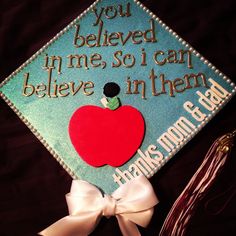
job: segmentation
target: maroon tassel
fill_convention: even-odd
[[[172,207],[163,225],[159,236],[169,236],[176,235],[181,236],[185,235],[186,229],[191,218],[195,211],[196,207],[199,202],[205,195],[210,186],[212,185],[216,177],[220,172],[224,165],[228,156],[233,145],[233,138],[236,134],[236,130],[232,133],[226,134],[216,140],[211,147],[205,157],[201,165],[191,179],[181,194],[175,202]]]

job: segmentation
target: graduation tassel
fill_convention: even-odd
[[[223,167],[230,152],[233,145],[233,138],[236,134],[236,129],[234,132],[224,135],[216,140],[210,148],[205,157],[201,165],[191,179],[181,194],[175,202],[172,207],[166,218],[161,230],[159,236],[181,236],[185,235],[186,229],[191,218],[194,213],[198,203],[205,195],[207,191],[211,186]]]

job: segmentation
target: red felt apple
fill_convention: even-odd
[[[141,113],[135,108],[131,106],[122,106],[115,110],[111,110],[107,108],[102,108],[97,106],[87,105],[81,107],[75,111],[71,118],[69,125],[69,133],[71,141],[79,155],[85,162],[92,166],[97,167],[107,164],[114,167],[120,166],[127,162],[135,153],[141,144],[144,136],[145,128],[144,120]]]

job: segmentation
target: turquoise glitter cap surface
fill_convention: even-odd
[[[225,76],[206,60],[138,1],[115,0],[103,0],[96,2],[56,36],[2,83],[0,90],[2,97],[13,109],[59,162],[74,178],[81,178],[98,186],[109,194],[119,186],[119,181],[123,183],[126,179],[141,173],[150,177],[156,172],[210,120],[235,93],[235,85]],[[87,164],[76,151],[71,141],[68,130],[68,126],[73,113],[79,108],[86,105],[92,105],[102,107],[103,87],[107,82],[115,82],[122,88],[118,96],[122,105],[129,105],[139,110],[145,121],[145,135],[141,145],[133,157],[123,165],[116,168],[106,165],[96,168]],[[114,152],[119,148],[126,148],[114,146]],[[102,133],[99,138],[106,140]]]

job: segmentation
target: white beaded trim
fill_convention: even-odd
[[[146,175],[147,178],[149,178],[153,176],[157,171],[161,169],[161,167],[173,157],[180,149],[182,147],[190,141],[205,125],[219,112],[220,108],[224,106],[232,97],[235,93],[235,90],[232,90],[232,93],[229,93],[224,101],[225,102],[220,102],[219,106],[216,107],[212,112],[212,113],[207,116],[202,123],[197,126],[193,132],[186,137],[184,139],[181,143],[174,148],[173,148],[171,152],[160,161],[159,166],[155,167],[151,172]]]
[[[235,87],[235,84],[230,81],[230,79],[221,72],[213,65],[199,53],[190,45],[175,32],[171,29],[161,20],[155,14],[145,7],[142,3],[137,0],[132,0],[139,6],[155,20],[166,30],[176,38],[177,38],[179,42],[181,42],[183,46],[187,47],[195,56],[201,58],[199,59],[205,63],[203,64],[207,64],[209,68],[210,68],[217,74],[221,77],[228,83],[233,87]],[[231,85],[232,84],[234,85]]]
[[[137,0],[132,0],[139,6],[155,20],[166,30],[179,41],[182,45],[186,47],[197,57],[205,64],[226,81],[233,88],[231,94],[230,92],[222,104],[222,101],[205,119],[202,123],[177,146],[166,156],[161,160],[159,166],[155,167],[147,176],[149,178],[153,176],[164,164],[168,161],[188,142],[204,127],[206,123],[210,121],[220,108],[226,104],[236,92],[236,88],[234,83],[225,75],[221,72],[213,65],[192,47],[183,39],[175,32],[171,29],[161,20],[155,14],[145,7],[142,3]],[[102,0],[97,0],[91,5],[75,19],[61,31],[48,42],[40,49],[30,58],[25,62],[9,76],[0,84],[0,88],[10,80],[26,66],[39,56],[42,52],[46,49],[60,37],[72,27],[83,17],[98,4]],[[0,95],[11,108],[28,127],[32,132],[42,143],[52,155],[60,164],[74,179],[79,178],[64,162],[60,157],[44,139],[41,135],[32,125],[21,113],[9,99],[0,91]]]
[[[0,90],[0,95],[3,99],[18,116],[28,127],[31,131],[39,140],[59,163],[71,176],[74,180],[80,178],[65,164],[63,160],[44,139],[42,136],[33,126],[21,113],[9,99]],[[55,36],[40,49],[30,58],[25,62],[11,74],[0,84],[0,88],[4,85],[10,80],[26,66],[39,56],[42,52],[46,49],[60,37],[72,27],[76,24],[76,22],[86,15],[88,11],[90,11],[97,3],[101,1],[102,0],[96,0],[95,2],[76,18],[68,25]]]
[[[177,153],[179,149],[192,139],[213,117],[220,109],[222,107],[230,100],[235,93],[236,91],[236,87],[234,83],[225,75],[220,71],[199,53],[183,39],[175,32],[171,29],[161,20],[152,12],[145,7],[142,3],[137,0],[132,0],[139,6],[155,20],[166,30],[176,38],[184,46],[188,48],[196,57],[200,58],[200,60],[210,68],[218,75],[224,79],[232,88],[232,92],[228,94],[226,98],[222,104],[222,102],[213,110],[211,114],[210,113],[201,124],[199,124],[197,128],[190,134],[175,148],[166,156],[161,160],[159,166],[158,166],[147,175],[148,178],[152,177],[159,169]]]
[[[92,9],[97,3],[101,1],[102,0],[97,0],[91,5],[68,25],[62,30],[58,33],[49,41],[41,48],[32,56],[27,60],[11,74],[3,81],[1,82],[0,87],[0,88],[10,80],[14,76],[21,71],[21,70],[35,59],[46,49],[60,37],[76,24],[78,20],[79,20],[83,17],[88,13],[88,11],[92,10]]]

